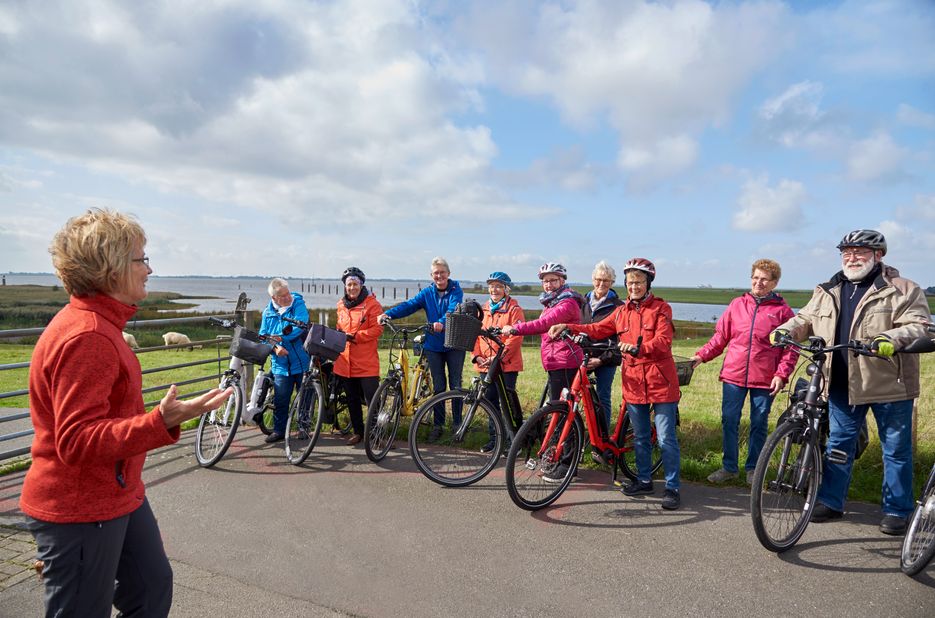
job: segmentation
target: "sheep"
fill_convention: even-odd
[[[139,349],[140,347],[137,342],[134,335],[124,332],[122,334],[125,341],[131,349]]]
[[[187,335],[176,332],[168,332],[163,335],[164,344],[167,346],[174,345],[191,344],[191,341]],[[188,349],[191,351],[194,346],[189,345]]]

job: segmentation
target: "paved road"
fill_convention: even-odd
[[[935,611],[935,565],[915,580],[898,573],[899,540],[879,534],[877,507],[857,504],[844,521],[811,526],[796,548],[778,557],[757,543],[749,520],[747,492],[738,488],[683,487],[683,508],[673,513],[660,510],[658,497],[628,499],[607,486],[608,474],[587,470],[554,507],[532,515],[514,507],[504,488],[501,466],[483,483],[461,490],[435,486],[416,471],[403,448],[393,451],[381,467],[368,462],[364,453],[326,437],[304,468],[286,464],[281,448],[264,446],[256,429],[245,432],[226,459],[210,471],[196,467],[189,432],[178,445],[151,453],[144,475],[177,578],[173,616],[250,616],[286,614],[316,616],[426,616],[713,615],[932,616]],[[0,616],[39,615],[42,593],[32,577],[0,592]],[[13,524],[19,519],[15,506],[22,474],[0,479],[0,523]]]

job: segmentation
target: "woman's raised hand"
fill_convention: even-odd
[[[160,408],[165,425],[169,430],[187,420],[200,416],[206,412],[217,408],[226,401],[229,396],[233,394],[233,388],[222,389],[216,388],[197,397],[187,400],[177,399],[178,391],[177,385],[171,385],[160,403]]]

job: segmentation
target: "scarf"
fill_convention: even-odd
[[[501,300],[495,303],[491,300],[489,304],[489,310],[492,315],[506,305],[509,299],[509,295],[505,295]]]
[[[362,303],[366,298],[370,294],[366,286],[362,286],[361,290],[359,294],[356,299],[350,299],[345,292],[343,301],[346,308],[350,309]]]
[[[549,292],[542,292],[539,296],[539,302],[546,307],[551,307],[568,298],[574,298],[580,309],[584,306],[585,300],[578,292],[574,290],[566,283],[556,290]]]

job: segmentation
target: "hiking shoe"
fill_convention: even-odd
[[[643,482],[639,481],[634,481],[623,487],[620,491],[625,495],[629,496],[644,495],[649,495],[654,493],[654,487],[652,481]]]
[[[441,436],[443,432],[443,427],[439,426],[434,426],[430,433],[428,437],[428,442],[433,443],[438,441]]]
[[[680,495],[679,491],[670,489],[665,489],[661,503],[661,507],[666,510],[677,510],[680,506]]]
[[[811,517],[810,521],[814,523],[822,523],[833,520],[841,519],[843,516],[843,511],[839,511],[831,508],[819,502],[815,507]]]
[[[882,533],[889,535],[904,535],[907,525],[907,518],[902,517],[890,514],[886,514],[881,521],[879,528]]]
[[[711,483],[721,484],[738,477],[738,472],[730,472],[722,468],[707,476],[707,481]]]
[[[284,440],[284,435],[285,434],[273,431],[265,439],[265,443],[273,443],[278,442]]]
[[[488,453],[494,450],[496,444],[495,440],[490,440],[480,448],[480,453]]]
[[[563,482],[568,473],[569,467],[564,464],[560,464],[551,472],[544,474],[542,478],[544,482],[555,484]]]

